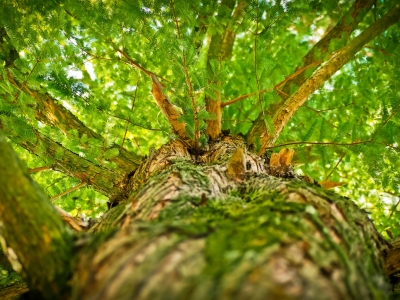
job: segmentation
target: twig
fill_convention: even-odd
[[[393,214],[396,210],[400,202],[400,199],[399,199],[396,204],[392,211],[391,212],[389,216],[389,220],[391,218]],[[398,195],[395,195],[391,194],[394,196],[399,197]]]
[[[305,107],[319,114],[319,113],[323,112],[330,111],[343,108],[349,106],[354,105],[354,102],[351,102],[351,103],[341,106],[337,107],[324,109],[318,110],[312,108],[306,105],[302,105]]]
[[[382,129],[390,120],[393,116],[397,114],[397,113],[400,109],[400,104],[393,113],[392,111],[392,113],[384,122],[379,129]]]
[[[74,191],[79,189],[85,185],[87,184],[85,182],[81,182],[81,183],[72,188],[69,189],[57,195],[50,198],[50,201],[57,199]]]
[[[321,61],[316,61],[309,65],[299,69],[294,73],[285,78],[284,80],[276,85],[272,88],[260,90],[260,91],[247,94],[243,95],[231,100],[221,103],[221,107],[224,107],[255,95],[259,95],[264,93],[273,91],[274,90],[287,96],[291,96],[278,89],[279,87],[283,85],[288,81],[292,79],[305,70],[314,66],[321,64]]]
[[[19,95],[20,95],[22,90],[25,86],[27,82],[31,76],[37,66],[40,61],[41,60],[37,60],[35,64],[30,72],[27,77],[18,89],[18,90],[14,96],[12,103],[15,103],[18,99]]]
[[[346,153],[344,153],[341,157],[337,163],[326,177],[325,180],[325,181],[328,180],[328,179],[332,174],[335,169],[336,169],[343,159],[345,157]]]
[[[64,221],[73,229],[77,231],[82,231],[83,229],[88,227],[88,222],[78,220],[72,216],[67,212],[59,207],[55,205],[54,206],[55,208]]]
[[[42,166],[44,167],[33,168],[28,170],[29,173],[36,173],[41,171],[53,169],[52,168],[51,166]]]
[[[152,128],[146,127],[140,124],[135,123],[129,120],[131,119],[127,118],[126,118],[112,114],[105,110],[101,108],[97,107],[96,107],[99,111],[104,112],[109,116],[114,118],[126,121],[132,125],[135,126],[151,131],[163,131],[162,129],[156,128]]]
[[[364,144],[372,142],[372,140],[366,140],[368,141],[364,141],[349,143],[345,143],[327,142],[294,142],[286,143],[278,145],[267,147],[264,149],[271,149],[285,146],[292,145],[304,144],[317,145],[332,145],[347,146],[351,146],[360,144]]]
[[[255,92],[243,95],[231,100],[221,103],[221,106],[222,108],[228,105],[235,103],[239,101],[250,97],[255,95],[259,94],[259,95],[264,93],[273,91],[273,88],[268,88],[270,89],[265,89],[258,91],[260,92]]]
[[[141,155],[142,153],[142,152],[139,144],[135,136],[133,136],[134,142],[135,140],[136,146],[137,146],[140,153]]]
[[[369,49],[380,52],[385,55],[389,55],[389,56],[393,55],[392,53],[388,52],[384,49],[380,49],[375,47],[367,46],[363,47]]]
[[[297,70],[292,74],[286,77],[283,81],[273,87],[275,88],[273,89],[277,90],[277,88],[283,85],[290,80],[298,76],[299,74],[312,67],[320,65],[323,62],[321,61],[316,61],[312,63]]]
[[[123,147],[126,137],[128,129],[130,122],[131,113],[130,115],[129,113],[129,121],[127,121],[125,129],[125,131],[122,143],[121,142],[120,150],[124,148]],[[132,112],[136,101],[137,93],[139,86],[140,77],[137,81],[134,96],[131,107],[131,112]]]

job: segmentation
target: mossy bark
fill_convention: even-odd
[[[2,132],[0,132],[0,231],[3,250],[8,257],[15,269],[19,270],[31,288],[37,290],[46,297],[50,299],[57,297],[62,300],[67,290],[67,281],[71,273],[70,264],[72,257],[72,234],[62,221],[57,212],[38,185],[31,179],[28,172],[19,160],[6,140]]]
[[[202,154],[192,155],[184,142],[173,141],[152,154],[127,180],[124,191],[116,204],[87,234],[80,235],[73,241],[58,215],[28,176],[3,139],[0,151],[7,159],[0,169],[4,184],[0,184],[3,198],[0,202],[1,233],[7,244],[5,248],[20,266],[34,296],[50,299],[121,299],[363,299],[387,299],[391,288],[386,279],[383,266],[386,252],[391,257],[387,242],[378,234],[366,212],[361,210],[350,200],[294,177],[292,171],[273,172],[267,161],[248,150],[242,138],[227,136],[209,144]],[[272,173],[292,178],[275,178]],[[246,168],[231,168],[239,163]]]
[[[80,253],[75,263],[72,299],[300,299],[386,299],[390,290],[383,271],[383,257],[388,244],[379,236],[366,212],[362,211],[350,200],[295,178],[278,178],[268,175],[262,159],[251,153],[246,153],[246,173],[240,177],[230,176],[226,166],[234,150],[244,142],[239,139],[227,138],[211,145],[209,151],[197,158],[194,164],[190,154],[180,142],[174,142],[159,150],[137,172],[131,179],[132,194],[129,198],[113,209],[92,229],[93,234]]]

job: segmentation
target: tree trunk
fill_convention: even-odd
[[[123,195],[130,189],[130,197],[112,208],[87,234],[80,236],[74,243],[75,255],[71,264],[60,262],[59,268],[71,269],[72,278],[69,282],[70,291],[64,294],[63,299],[95,300],[118,299],[362,299],[385,299],[390,289],[383,271],[384,256],[388,249],[387,244],[377,232],[367,214],[361,210],[349,199],[341,197],[314,184],[307,183],[295,176],[287,158],[282,155],[270,163],[247,150],[242,138],[227,136],[209,145],[209,149],[201,155],[191,155],[183,142],[173,141],[151,154],[148,158],[127,181]],[[38,272],[23,272],[33,294],[38,290],[32,283]],[[21,257],[27,256],[25,247],[15,251]],[[22,269],[31,267],[21,260]],[[37,266],[41,264],[40,256],[36,255]]]
[[[266,167],[261,159],[250,153],[244,155],[247,169],[243,175],[231,170],[237,147],[244,147],[242,140],[226,137],[224,141],[212,144],[210,151],[197,158],[198,164],[192,164],[191,156],[181,142],[174,142],[164,147],[139,169],[132,179],[133,193],[129,200],[112,209],[91,231],[96,233],[83,248],[77,261],[73,281],[73,299],[291,299],[385,299],[389,289],[383,273],[383,254],[386,250],[386,244],[376,231],[366,212],[362,211],[350,200],[296,178],[279,178],[268,175],[272,167]],[[139,179],[146,183],[139,187],[134,184]],[[287,176],[290,172],[280,172]]]

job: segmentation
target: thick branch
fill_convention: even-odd
[[[335,52],[327,62],[299,87],[300,88],[277,109],[273,117],[274,132],[270,132],[264,131],[262,135],[262,151],[267,147],[272,146],[275,141],[286,124],[301,105],[303,105],[310,95],[320,87],[337,71],[345,64],[367,43],[379,35],[388,28],[399,21],[400,17],[400,8],[397,4],[384,16],[373,24],[358,36],[351,41],[348,45]]]
[[[284,100],[290,97],[290,87],[293,83],[299,86],[304,83],[307,78],[305,76],[305,71],[309,70],[313,71],[324,62],[330,53],[329,49],[334,52],[337,48],[330,49],[332,40],[341,38],[345,34],[350,35],[354,30],[363,17],[371,8],[375,0],[357,0],[348,11],[340,20],[335,27],[326,34],[302,59],[302,65],[298,66],[294,72],[274,87],[280,97]],[[261,112],[260,114],[249,131],[248,136],[248,142],[253,143],[255,137],[260,137],[266,130],[264,118]],[[224,106],[242,100],[257,93],[252,93],[250,94],[244,95],[230,101],[222,105]],[[275,111],[277,107],[281,105],[283,101],[271,105],[268,109],[268,111]],[[260,92],[267,92],[267,89]]]
[[[22,273],[31,289],[37,289],[49,299],[59,298],[65,290],[70,273],[70,263],[72,256],[72,238],[71,233],[63,223],[57,212],[37,184],[30,178],[29,174],[17,157],[1,131],[0,134],[0,179],[0,192],[1,196],[0,209],[1,233],[7,244],[15,253],[22,267]]]
[[[158,80],[156,76],[152,74],[150,76],[152,80],[152,94],[158,106],[168,121],[171,125],[174,133],[175,133],[182,139],[188,139],[185,129],[185,124],[179,121],[178,120],[180,114],[178,111],[163,92],[163,86]]]
[[[213,60],[224,61],[230,59],[236,35],[232,28],[232,24],[227,24],[223,33],[221,34],[216,33],[211,38],[207,59],[207,65]],[[210,113],[215,115],[215,119],[210,120],[206,120],[207,127],[205,132],[211,139],[215,139],[221,134],[222,117],[221,96],[219,91],[217,91],[215,99],[207,96],[205,100],[206,104],[206,110]],[[232,20],[235,21],[242,16],[243,9],[247,5],[245,1],[239,1],[234,11]],[[221,2],[221,11],[224,6],[228,8],[228,11],[233,11],[236,2],[232,0],[227,0]],[[220,81],[215,84],[221,85]]]
[[[333,29],[331,29],[302,59],[304,67],[310,66],[317,67],[326,59],[329,54],[329,49],[334,51],[338,49],[332,49],[331,41],[335,39],[341,39],[345,34],[350,35],[354,30],[376,1],[374,0],[357,0],[348,11],[340,20]],[[290,85],[294,84],[298,86],[304,83],[307,78],[305,74],[306,69],[299,65],[295,71],[296,75],[288,80],[285,80],[284,84],[279,88],[287,94],[290,94]],[[280,96],[284,98],[288,98],[288,96],[282,95]]]

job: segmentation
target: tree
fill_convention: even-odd
[[[356,0],[350,3],[331,1],[158,1],[4,1],[0,13],[1,100],[0,105],[0,213],[2,244],[2,267],[2,298],[24,293],[25,298],[40,299],[384,299],[389,297],[399,269],[397,242],[383,237],[399,234],[397,203],[399,180],[398,137],[400,100],[398,88],[400,56],[399,35],[400,6],[397,1]],[[340,195],[326,189],[341,185]],[[365,208],[373,212],[374,226]],[[360,203],[361,209],[345,195]]]

